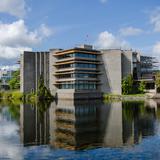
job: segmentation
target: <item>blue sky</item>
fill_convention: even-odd
[[[133,0],[135,1],[127,0],[1,0],[0,3],[0,56],[0,66],[5,65],[14,65],[21,52],[22,54],[23,50],[48,50],[51,48],[68,48],[73,47],[79,44],[87,43],[92,44],[97,48],[121,48],[128,49],[132,48],[141,51],[143,54],[159,56],[160,54],[160,0]]]

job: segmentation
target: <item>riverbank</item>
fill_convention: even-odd
[[[109,94],[105,94],[104,96],[104,100],[113,101],[144,101],[146,98],[147,100],[147,98],[146,94],[139,94],[125,95],[119,95]]]
[[[23,101],[21,102],[30,101],[28,102],[36,101],[38,97],[34,94],[29,94],[25,95],[18,90],[14,90],[10,91],[1,91],[0,94],[0,99],[2,100],[17,101]]]
[[[27,94],[25,95],[18,90],[11,90],[13,91],[8,91],[0,92],[0,99],[3,100],[17,101],[28,102],[34,102],[38,100],[38,96],[34,94]],[[140,94],[124,95],[119,95],[109,94],[105,94],[104,96],[104,100],[109,101],[144,101],[146,99],[151,98],[146,94]]]

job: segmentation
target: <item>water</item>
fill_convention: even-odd
[[[145,102],[117,102],[103,103],[99,101],[60,101],[49,104],[40,103],[36,104],[24,104],[0,103],[0,159],[27,160],[53,159],[66,160],[80,160],[115,159],[113,160],[122,159],[127,160],[160,159],[160,101],[149,100]]]

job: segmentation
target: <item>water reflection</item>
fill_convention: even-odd
[[[0,104],[0,159],[22,159],[22,150],[23,149],[19,148],[20,143],[19,140],[19,105],[14,105],[10,103],[10,106],[4,104]]]
[[[21,105],[20,110],[20,128],[21,142],[26,146],[31,145],[50,144],[54,148],[64,148],[74,150],[91,148],[96,147],[121,147],[125,145],[131,145],[136,144],[141,142],[143,138],[156,134],[156,130],[155,123],[157,118],[160,119],[158,112],[160,103],[151,100],[144,102],[114,102],[105,104],[99,101],[58,101],[57,103],[47,104],[37,104],[33,105],[25,104]]]
[[[21,141],[24,145],[25,146],[35,145],[48,144],[49,142],[49,122],[50,124],[49,118],[50,114],[49,113],[49,108],[50,104],[38,103],[36,104],[22,104],[20,107],[20,124],[21,132],[20,130]]]

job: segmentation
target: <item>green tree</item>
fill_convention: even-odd
[[[10,89],[19,89],[20,87],[20,70],[16,70],[18,71],[14,71],[12,74],[12,78],[9,80],[8,84],[9,82]]]
[[[50,92],[47,88],[44,83],[44,79],[42,75],[41,75],[39,79],[38,86],[38,90],[37,95],[39,98],[40,99],[51,99],[52,97],[52,96]]]
[[[122,92],[124,95],[131,94],[133,91],[133,79],[132,75],[129,75],[123,79],[122,82]]]
[[[146,86],[144,81],[141,81],[138,88],[139,93],[144,93],[145,92],[145,88]]]
[[[157,72],[155,76],[155,81],[157,90],[159,91],[160,89],[160,72]]]

